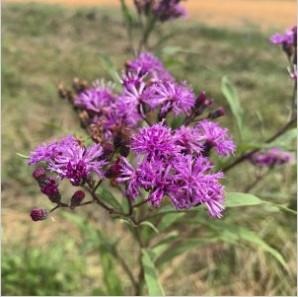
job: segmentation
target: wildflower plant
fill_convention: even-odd
[[[139,247],[138,276],[116,250],[111,251],[130,280],[133,294],[142,295],[146,284],[148,295],[164,295],[156,270],[159,264],[180,254],[174,250],[188,237],[170,236],[169,230],[189,218],[212,226],[210,235],[204,241],[210,243],[216,241],[217,224],[213,225],[212,220],[221,220],[227,207],[273,203],[247,193],[256,185],[255,181],[249,185],[245,193],[229,193],[224,188],[226,174],[243,162],[249,162],[262,170],[267,167],[266,174],[276,167],[294,161],[294,156],[278,147],[279,139],[294,134],[292,129],[296,121],[296,95],[294,91],[290,120],[271,137],[260,144],[246,143],[241,136],[243,126],[240,106],[235,89],[227,79],[223,79],[222,88],[236,121],[240,136],[233,137],[230,131],[218,121],[225,113],[224,107],[220,106],[202,90],[197,94],[187,81],[178,81],[155,54],[149,51],[150,36],[156,26],[168,21],[185,16],[186,12],[179,0],[134,0],[136,11],[134,15],[123,0],[121,4],[132,56],[124,65],[118,80],[111,83],[97,81],[91,84],[75,78],[72,90],[59,85],[59,94],[71,104],[87,136],[88,142],[69,134],[58,140],[46,142],[35,148],[29,155],[28,164],[33,167],[32,175],[42,192],[53,204],[53,209],[34,208],[30,214],[33,221],[43,221],[59,209],[74,209],[95,204],[109,213],[112,219],[126,222],[128,228]],[[296,27],[284,35],[276,34],[270,40],[275,44],[281,44],[290,62],[290,74],[294,81],[294,90],[297,84],[296,65]],[[259,238],[262,248],[272,254],[281,264],[285,265],[283,257]],[[64,179],[72,186],[72,195],[66,198],[61,189],[61,183]],[[110,189],[110,193],[105,198],[102,189]],[[290,212],[294,211],[280,205],[274,205]],[[257,182],[266,175],[257,176]],[[140,29],[139,35],[134,33]],[[220,237],[223,241],[228,239]]]

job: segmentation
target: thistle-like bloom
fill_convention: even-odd
[[[127,183],[126,195],[131,199],[134,200],[139,194],[139,192],[141,184],[140,185],[138,174],[134,167],[130,164],[126,158],[122,157],[121,157],[118,164],[119,168],[119,175],[116,180],[120,183]]]
[[[186,114],[190,112],[193,107],[195,103],[195,95],[193,91],[188,87],[184,84],[179,84],[175,82],[171,81],[161,81],[153,84],[145,90],[143,97],[145,102],[152,108],[156,108],[157,106],[161,106],[161,114],[165,114],[172,110],[175,115]]]
[[[176,130],[174,135],[175,143],[180,149],[182,154],[195,154],[199,155],[202,153],[203,147],[204,139],[200,134],[198,130],[194,128],[183,126]]]
[[[68,178],[73,185],[78,185],[85,181],[90,174],[94,173],[101,177],[102,175],[102,168],[105,164],[105,161],[101,160],[101,157],[103,152],[102,147],[98,144],[94,144],[88,147],[82,146],[76,138],[72,136],[67,136],[67,137],[36,148],[30,155],[28,164],[33,165],[40,162],[45,162],[47,165],[47,169],[52,172],[57,174],[62,178]]]
[[[137,58],[128,62],[127,62],[126,66],[129,72],[130,71],[135,72],[140,74],[141,75],[149,74],[153,79],[158,80],[173,80],[173,78],[171,74],[167,71],[161,61],[156,57],[152,54],[148,52],[142,52]]]
[[[218,154],[222,156],[228,156],[234,153],[236,148],[235,144],[234,143],[229,134],[228,129],[220,127],[217,123],[207,120],[202,120],[196,127],[203,138],[204,138],[205,142],[205,146],[206,150],[208,150],[212,148],[214,148],[217,153]]]
[[[221,217],[224,206],[224,191],[223,186],[218,182],[223,176],[222,172],[212,173],[209,172],[212,167],[208,159],[201,157],[194,159],[190,156],[182,156],[172,163],[177,173],[174,176],[174,181],[169,190],[169,195],[173,204],[178,209],[188,208],[202,204],[207,206],[209,214],[214,217]]]
[[[186,11],[184,7],[183,7],[179,4],[180,0],[161,0],[154,6],[153,11],[154,15],[158,17],[158,19],[162,22],[169,20],[178,18],[186,16]]]
[[[99,86],[91,88],[90,88],[83,92],[78,95],[75,99],[75,105],[81,108],[97,113],[102,113],[104,110],[104,108],[110,107],[115,100],[116,100],[115,96],[112,91],[112,90],[105,86]]]
[[[264,152],[262,152],[254,153],[250,158],[251,163],[259,167],[273,167],[277,165],[281,165],[292,162],[294,158],[292,154],[286,151],[284,151],[278,148],[272,148]]]
[[[290,46],[294,45],[296,43],[297,33],[297,27],[293,27],[293,28],[288,30],[283,34],[279,33],[275,33],[270,39],[270,40],[273,44]]]
[[[149,160],[153,158],[162,158],[171,156],[175,155],[178,151],[178,147],[175,145],[173,136],[170,129],[166,127],[161,124],[156,124],[150,127],[140,129],[138,133],[133,137],[131,145],[131,149],[136,153],[145,155]]]

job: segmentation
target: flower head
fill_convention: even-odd
[[[223,187],[218,181],[223,177],[223,173],[211,173],[209,172],[212,167],[208,160],[203,157],[201,157],[194,159],[190,156],[185,156],[178,159],[173,163],[176,173],[174,176],[174,181],[169,191],[169,195],[175,207],[179,209],[188,208],[201,204],[203,204],[207,206],[209,214],[214,217],[221,217],[224,206],[224,194]]]
[[[78,140],[72,136],[69,136],[60,140],[49,143],[36,148],[30,155],[28,164],[33,165],[40,162],[45,162],[47,165],[47,169],[52,172],[57,174],[62,178],[68,178],[73,185],[80,185],[91,173],[95,173],[99,176],[102,176],[102,168],[106,162],[100,159],[103,152],[101,145],[97,144],[94,144],[89,147],[82,146]]]
[[[116,98],[112,91],[112,90],[105,86],[98,86],[96,87],[90,88],[83,92],[78,95],[75,99],[75,105],[86,110],[98,113],[102,113],[104,110],[104,108],[107,108],[112,105],[113,102],[115,102]]]
[[[161,0],[155,5],[153,10],[155,15],[159,18],[159,20],[163,22],[168,20],[175,19],[177,18],[186,16],[186,11],[184,7],[183,7],[179,4],[180,0]]]
[[[295,44],[296,43],[297,33],[297,27],[293,27],[292,29],[288,29],[284,34],[279,33],[275,33],[270,39],[270,40],[273,44],[290,46]]]
[[[145,90],[143,97],[145,102],[152,108],[159,106],[161,106],[161,113],[164,114],[172,110],[175,115],[182,114],[186,114],[190,112],[195,103],[195,95],[191,89],[184,84],[179,84],[175,82],[171,81],[161,81],[153,84]]]
[[[198,155],[202,153],[203,147],[204,138],[200,135],[199,131],[195,128],[183,126],[176,130],[174,135],[175,143],[180,149],[182,153],[187,154],[194,154],[194,153]]]
[[[223,156],[227,156],[234,153],[236,148],[235,144],[231,138],[227,129],[220,127],[217,123],[207,120],[202,120],[196,127],[200,134],[205,141],[205,148],[209,150],[209,149],[214,147],[215,150],[219,155]]]
[[[290,152],[284,151],[278,148],[272,148],[264,152],[258,152],[253,154],[250,158],[251,163],[259,167],[272,167],[277,165],[281,165],[292,162],[293,160],[293,156]]]
[[[129,61],[126,65],[127,69],[130,71],[139,73],[141,75],[149,74],[153,78],[159,80],[171,80],[173,79],[171,74],[167,71],[161,61],[156,57],[152,54],[148,52],[142,52],[136,59]]]
[[[147,128],[143,128],[133,137],[131,145],[132,150],[137,153],[146,155],[148,159],[156,158],[160,158],[172,156],[173,154],[177,153],[178,149],[174,142],[174,140],[170,129],[166,127],[161,124],[156,124]]]

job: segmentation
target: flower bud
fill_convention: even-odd
[[[72,197],[71,200],[70,208],[73,209],[77,206],[81,204],[82,201],[85,197],[85,193],[83,191],[79,190],[75,192]]]
[[[120,163],[120,159],[117,159],[114,164],[110,166],[110,168],[106,171],[105,176],[108,178],[115,178],[119,176],[121,168]]]
[[[58,186],[55,180],[51,178],[46,180],[42,183],[40,188],[42,193],[46,195],[52,202],[57,203],[60,201],[61,197],[60,193],[59,192]]]
[[[46,170],[42,167],[38,167],[33,171],[32,175],[35,180],[39,182],[43,182],[41,181],[44,180],[46,177]]]
[[[224,115],[225,113],[224,109],[225,108],[221,107],[219,108],[214,111],[210,113],[209,112],[208,118],[213,119],[215,119]]]
[[[48,215],[48,211],[45,209],[38,208],[34,208],[33,210],[32,208],[30,215],[33,221],[39,221],[47,219]]]

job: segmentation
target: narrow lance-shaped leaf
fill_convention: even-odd
[[[100,60],[104,68],[109,74],[116,84],[119,86],[120,84],[121,79],[117,71],[117,70],[109,56],[105,55],[106,54],[101,54],[100,56]]]
[[[236,90],[232,84],[225,75],[222,79],[221,86],[222,93],[223,93],[226,99],[235,118],[238,130],[238,132],[240,140],[242,140],[243,128],[242,122],[243,120],[243,111],[241,107],[238,95]]]
[[[158,273],[152,260],[147,250],[143,249],[142,252],[142,263],[144,271],[145,282],[148,289],[148,292],[150,296],[164,296],[165,294],[158,277]]]

